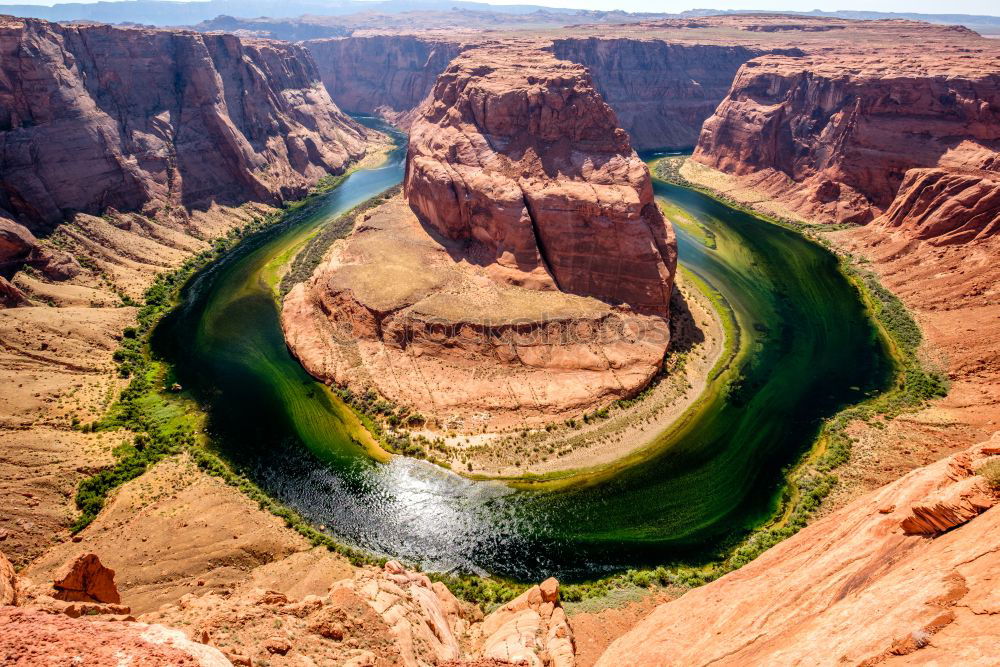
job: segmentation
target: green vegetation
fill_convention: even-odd
[[[977,470],[977,474],[985,477],[990,486],[995,490],[1000,491],[1000,459],[994,459],[985,464]]]
[[[309,278],[321,262],[323,257],[334,241],[344,237],[353,227],[359,215],[380,205],[398,194],[401,190],[402,185],[397,185],[369,199],[321,227],[296,254],[287,273],[282,277],[279,287],[279,293],[282,298],[297,284]]]

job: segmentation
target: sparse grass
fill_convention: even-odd
[[[283,297],[297,284],[309,278],[318,266],[326,252],[335,241],[345,236],[353,227],[359,215],[384,203],[399,193],[402,186],[397,185],[369,199],[321,227],[318,231],[295,256],[288,271],[282,278],[279,285],[279,296]]]
[[[976,471],[977,473],[985,478],[990,486],[995,490],[1000,492],[1000,459],[993,459],[985,464]]]

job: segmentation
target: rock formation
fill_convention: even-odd
[[[176,605],[167,605],[143,618],[168,625],[183,626],[188,633],[220,647],[234,664],[251,664],[281,656],[294,664],[308,660],[321,664],[365,666],[390,665],[421,667],[425,665],[474,664],[476,660],[495,660],[486,664],[571,667],[575,664],[572,633],[558,599],[559,584],[553,578],[485,617],[479,608],[459,600],[441,583],[433,583],[424,575],[406,570],[392,560],[380,569],[359,569],[352,578],[337,580],[326,593],[306,595],[298,600],[278,591],[250,588],[185,595]]]
[[[476,653],[483,658],[538,667],[573,667],[576,661],[573,635],[565,613],[559,603],[559,585],[557,580],[550,578],[538,585],[530,588],[518,597],[500,607],[485,618],[484,622],[473,630],[473,643],[479,647]]]
[[[915,653],[922,664],[974,664],[997,653],[992,639],[1000,629],[1000,604],[995,580],[1000,569],[1000,510],[993,508],[999,498],[974,474],[1000,442],[1000,433],[993,441],[917,470],[809,526],[744,567],[663,605],[610,647],[597,663],[599,667],[623,665],[877,664],[890,657]],[[974,497],[975,511],[957,511],[952,499]],[[919,530],[936,536],[912,535],[915,516],[934,530]]]
[[[433,95],[412,128],[404,187],[410,204],[422,221],[450,240],[467,241],[480,256],[511,273],[510,282],[528,282],[631,307],[638,312],[666,316],[677,252],[669,229],[653,201],[649,172],[633,150],[610,107],[600,98],[584,68],[554,59],[532,48],[497,47],[472,51],[457,59],[438,80]]]
[[[943,234],[968,240],[987,230],[995,230],[999,210],[995,183],[1000,165],[1000,56],[984,56],[980,62],[967,63],[954,56],[940,61],[910,55],[850,57],[840,54],[802,58],[765,56],[744,64],[734,81],[730,94],[705,125],[693,159],[739,177],[780,201],[805,218],[816,221],[867,223],[888,212],[884,224],[920,226],[920,236]]]
[[[641,390],[658,371],[669,339],[668,307],[676,261],[675,241],[653,201],[649,174],[582,68],[535,50],[483,49],[465,52],[439,79],[433,95],[413,125],[404,187],[409,206],[398,198],[367,214],[348,240],[338,243],[308,283],[295,287],[285,300],[282,319],[288,345],[313,375],[362,393],[372,388],[387,398],[467,431],[563,418]]]
[[[628,133],[636,149],[689,149],[696,144],[704,121],[709,118],[727,94],[737,71],[743,63],[765,52],[761,49],[738,46],[679,44],[659,40],[591,37],[555,39],[551,48],[556,57],[586,66],[602,96],[615,111],[621,125]]]
[[[3,553],[0,551],[0,606],[11,605],[16,605],[18,602],[18,578],[13,566]]]
[[[437,77],[458,54],[462,48],[461,43],[432,36],[398,35],[373,35],[335,39],[313,40],[303,43],[315,60],[321,78],[330,96],[340,108],[348,112],[376,114],[404,128],[412,122],[412,113],[430,92]]]
[[[75,212],[101,213],[109,208],[150,212],[256,201],[273,202],[301,194],[326,173],[342,171],[350,160],[363,154],[365,130],[339,112],[321,85],[313,62],[305,50],[294,45],[222,35],[119,28],[101,25],[66,26],[35,20],[6,17],[0,20],[0,171],[0,206],[34,231],[48,231]]]
[[[55,576],[53,583],[54,593],[52,597],[58,600],[69,601],[84,601],[116,604],[122,602],[114,581],[115,571],[103,566],[96,554],[82,554],[68,561]]]

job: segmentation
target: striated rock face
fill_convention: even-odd
[[[311,40],[304,44],[315,60],[322,80],[331,97],[341,109],[356,113],[375,113],[402,127],[408,127],[413,118],[411,113],[430,92],[437,77],[458,54],[463,47],[460,43],[429,36],[395,35],[375,35],[340,39]]]
[[[607,649],[597,663],[599,667],[625,665],[876,664],[893,657],[916,653],[907,664],[984,664],[997,655],[993,638],[1000,629],[1000,602],[995,581],[1000,568],[1000,518],[996,498],[974,472],[998,450],[999,434],[992,441],[915,471],[812,524],[741,569],[663,605]]]
[[[737,71],[742,64],[763,53],[762,49],[737,46],[678,44],[657,40],[591,38],[554,39],[552,49],[556,57],[586,66],[602,96],[615,111],[622,127],[628,132],[634,146],[639,150],[656,148],[687,149],[696,144],[704,121],[709,118],[727,94]]]
[[[473,244],[480,254],[510,272],[509,282],[530,281],[562,291],[626,305],[639,312],[666,316],[676,262],[676,244],[654,201],[648,170],[632,149],[611,108],[601,99],[584,69],[529,48],[502,47],[467,51],[439,78],[433,94],[412,127],[404,182],[406,197],[419,217],[444,237]]]
[[[310,280],[292,290],[284,302],[282,321],[288,345],[311,374],[361,394],[372,389],[391,400],[466,432],[562,419],[642,390],[660,368],[669,339],[668,306],[676,263],[676,241],[652,200],[650,176],[581,66],[561,62],[543,51],[505,47],[466,51],[439,79],[432,96],[413,125],[404,185],[407,201],[395,198],[365,216],[348,239],[337,244]]]
[[[1000,69],[984,58],[981,68],[959,60],[937,63],[906,56],[852,59],[842,54],[830,57],[792,58],[768,55],[749,62],[738,72],[730,93],[704,127],[693,159],[742,177],[809,220],[866,223],[888,212],[885,224],[921,227],[920,236],[942,234],[967,239],[996,227],[997,205],[995,180],[1000,163]],[[988,183],[977,183],[986,174]]]
[[[946,168],[910,169],[906,173],[893,202],[881,217],[875,221],[878,226],[897,229],[904,232],[911,238],[928,241],[935,245],[959,244],[988,238],[1000,234],[1000,152],[987,157],[993,171]]]
[[[76,211],[100,213],[109,208],[153,212],[169,207],[202,208],[212,203],[274,202],[300,194],[327,172],[337,172],[363,152],[365,131],[340,113],[322,86],[309,54],[299,46],[223,35],[117,28],[100,25],[65,26],[37,20],[0,18],[0,206],[35,231],[47,231]]]

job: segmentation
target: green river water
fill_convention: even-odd
[[[197,275],[184,289],[182,304],[158,325],[153,338],[153,352],[172,364],[175,375],[208,412],[208,429],[217,452],[273,495],[341,541],[438,570],[497,574],[528,581],[554,574],[568,580],[588,579],[625,569],[708,557],[773,516],[782,492],[784,473],[812,444],[823,421],[844,406],[888,387],[893,368],[854,286],[841,274],[835,256],[794,232],[744,214],[692,190],[655,181],[656,196],[689,223],[677,226],[680,263],[721,295],[737,324],[738,347],[729,368],[686,415],[645,451],[603,471],[582,475],[556,488],[518,488],[494,481],[472,481],[429,463],[399,456],[380,463],[357,444],[359,421],[325,387],[308,376],[286,349],[267,273],[269,262],[290,252],[325,222],[401,180],[403,153],[398,149],[381,168],[356,171],[324,198],[322,207],[309,218],[261,232]]]

